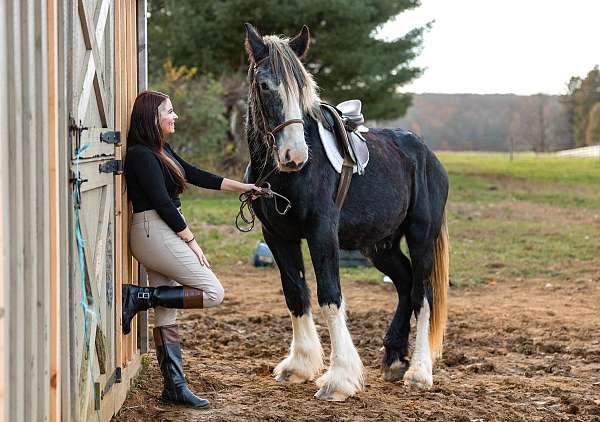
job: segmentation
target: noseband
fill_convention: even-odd
[[[263,124],[262,125],[264,129],[264,135],[267,140],[268,145],[277,149],[275,134],[286,127],[293,124],[300,124],[304,127],[304,121],[301,119],[291,119],[283,122],[279,124],[272,129],[268,129],[268,121],[266,117],[266,113],[264,107],[264,105],[256,87],[257,82],[256,79],[257,69],[268,57],[268,56],[253,64],[253,85],[255,85],[254,93],[257,97],[257,101]]]

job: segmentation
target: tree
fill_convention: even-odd
[[[586,131],[586,144],[589,145],[600,143],[600,102],[597,102],[592,108],[589,113],[587,126]]]
[[[222,141],[227,132],[227,120],[225,116],[226,108],[223,99],[223,90],[221,84],[209,75],[199,78],[197,76],[198,68],[183,66],[176,67],[167,59],[159,76],[151,79],[151,88],[169,94],[179,117],[176,130],[176,134],[172,140],[179,152],[200,165],[214,169],[223,160]]]
[[[151,0],[149,4],[149,55],[151,72],[158,71],[169,57],[177,67],[183,65],[198,67],[200,74],[208,73],[222,77],[233,77],[236,81],[246,70],[246,59],[243,47],[244,33],[243,22],[252,22],[262,34],[283,33],[293,37],[305,23],[310,27],[312,44],[306,59],[307,68],[312,72],[321,88],[324,99],[334,102],[357,97],[363,100],[369,118],[389,118],[402,116],[410,104],[411,95],[399,93],[397,88],[417,77],[422,71],[408,63],[418,55],[424,27],[413,29],[398,39],[387,42],[374,37],[377,29],[391,18],[408,9],[417,7],[421,0],[299,0],[282,2],[278,0]]]
[[[586,78],[572,77],[568,84],[568,91],[563,101],[567,109],[575,146],[583,146],[590,145],[591,138],[587,136],[590,119],[592,110],[596,104],[600,102],[600,70],[597,65],[587,74]]]

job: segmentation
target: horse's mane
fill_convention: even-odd
[[[318,93],[318,87],[312,76],[305,68],[297,56],[289,45],[289,39],[276,36],[264,36],[263,41],[266,45],[268,49],[268,60],[278,80],[282,81],[284,89],[284,102],[299,99],[303,112],[309,115],[316,120],[320,119],[320,99]],[[252,86],[251,101],[255,104],[259,101],[257,88]],[[252,107],[256,111],[258,107]]]

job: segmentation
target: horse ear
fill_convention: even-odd
[[[290,40],[289,44],[292,49],[299,58],[303,58],[307,51],[310,43],[310,34],[309,29],[305,24],[300,33]]]
[[[245,45],[249,57],[254,63],[258,62],[267,56],[268,52],[268,49],[262,38],[255,28],[249,23],[245,23],[246,36]]]

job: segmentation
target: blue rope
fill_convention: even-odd
[[[91,340],[90,335],[90,324],[87,317],[89,315],[92,321],[99,321],[95,309],[95,305],[92,301],[92,307],[88,305],[85,293],[85,275],[86,271],[85,258],[85,241],[81,229],[79,213],[81,202],[81,194],[80,161],[81,153],[89,147],[89,144],[85,144],[76,149],[75,168],[76,166],[74,183],[75,199],[75,225],[79,264],[81,283],[81,298],[80,303],[84,317],[84,341],[86,353],[90,353],[89,349]],[[92,375],[93,373],[92,363],[93,359],[88,354],[89,375],[89,379],[93,392],[94,390]],[[99,410],[96,410],[98,421],[100,418]]]
[[[79,213],[81,201],[80,180],[80,161],[81,153],[89,147],[89,144],[83,144],[76,152],[76,166],[75,209],[75,221],[76,237],[78,250],[81,284],[81,300],[80,302],[84,315],[90,314],[95,320],[97,316],[95,310],[88,305],[84,294],[85,290],[85,257],[84,253],[85,241],[82,234],[81,229]],[[89,336],[87,332],[88,327],[86,322],[86,334]]]

